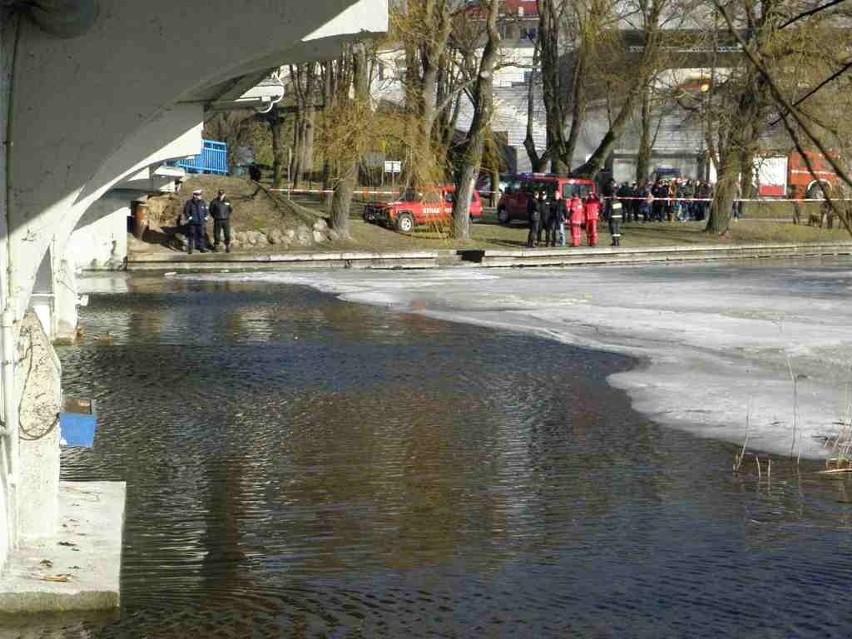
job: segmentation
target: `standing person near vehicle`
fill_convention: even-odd
[[[612,211],[617,189],[616,181],[611,178],[605,182],[602,189],[603,203],[603,220],[608,221]]]
[[[551,203],[556,229],[558,245],[563,247],[566,245],[565,224],[568,218],[568,213],[565,200],[563,199],[561,191],[557,188],[554,194],[554,198]]]
[[[582,229],[585,223],[585,213],[583,203],[579,196],[575,193],[572,197],[569,204],[569,208],[571,228],[571,247],[577,247],[581,245],[582,235]]]
[[[192,255],[194,245],[201,253],[206,253],[205,234],[204,228],[208,217],[208,204],[202,199],[203,191],[200,189],[193,191],[191,199],[184,204],[183,215],[188,226],[188,253]]]
[[[611,246],[620,246],[621,232],[621,225],[624,207],[621,201],[616,201],[613,205],[613,209],[608,222],[609,229],[612,239]]]
[[[555,210],[553,206],[553,201],[548,199],[547,193],[542,190],[540,203],[542,222],[545,238],[545,247],[555,246],[556,236],[556,229]]]
[[[534,193],[527,199],[527,210],[529,222],[529,232],[526,247],[533,248],[537,246],[537,242],[540,235],[541,213],[538,200]]]
[[[592,247],[597,246],[598,235],[598,231],[597,227],[600,216],[601,208],[601,203],[596,194],[590,192],[586,199],[584,208],[585,210],[585,227],[588,245]]]
[[[535,192],[536,201],[539,213],[539,223],[536,238],[537,245],[542,244],[542,236],[544,232],[544,225],[547,205],[546,201],[546,196],[545,191],[541,190]]]
[[[219,189],[217,196],[211,203],[209,207],[210,214],[214,222],[214,235],[213,250],[218,252],[218,247],[220,240],[220,236],[224,237],[225,252],[230,252],[231,233],[230,222],[231,213],[233,212],[233,207],[227,199],[224,190]]]

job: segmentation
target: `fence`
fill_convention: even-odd
[[[201,154],[187,159],[176,161],[171,165],[182,168],[189,173],[202,173],[220,175],[227,175],[229,172],[227,143],[209,140],[203,140],[203,146]]]

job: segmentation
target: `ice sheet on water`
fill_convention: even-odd
[[[611,377],[611,383],[629,393],[636,409],[663,423],[738,443],[744,440],[748,413],[750,445],[775,453],[789,453],[791,448],[807,457],[825,456],[821,438],[835,431],[847,408],[847,387],[852,386],[852,307],[850,303],[848,265],[813,265],[804,266],[760,265],[748,266],[704,265],[591,268],[582,269],[481,271],[461,269],[418,271],[332,271],[320,273],[216,274],[195,277],[255,280],[305,285],[338,295],[347,300],[408,310],[446,319],[532,332],[563,342],[641,357],[645,364]],[[794,421],[793,372],[798,390],[798,411]]]

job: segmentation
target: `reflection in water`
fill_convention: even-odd
[[[299,288],[243,283],[128,281],[135,294],[95,296],[83,316],[89,335],[114,334],[112,343],[90,341],[61,351],[67,393],[97,397],[102,421],[95,450],[66,452],[62,469],[65,479],[122,479],[129,482],[120,619],[0,621],[21,636],[68,637],[447,636],[451,637],[746,636],[750,637],[843,636],[852,620],[847,590],[852,556],[848,483],[819,480],[812,466],[775,461],[771,482],[749,471],[732,478],[733,447],[655,426],[631,411],[626,397],[606,386],[606,376],[631,364],[623,358],[577,350],[534,338],[348,304]]]

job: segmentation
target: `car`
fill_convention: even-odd
[[[404,233],[410,233],[417,227],[431,224],[444,225],[452,220],[452,209],[455,198],[455,188],[452,184],[418,190],[413,188],[403,189],[397,199],[391,202],[372,202],[365,205],[363,215],[364,221],[380,224],[397,230]],[[473,221],[481,219],[483,215],[482,201],[478,192],[473,190],[470,208],[470,217]]]
[[[528,203],[533,194],[543,190],[548,194],[548,198],[552,198],[555,191],[559,189],[563,197],[567,199],[577,195],[584,199],[589,193],[597,193],[597,185],[592,179],[563,177],[551,174],[532,173],[519,175],[516,179],[508,184],[498,203],[497,210],[498,221],[502,224],[507,225],[516,220],[528,221]]]

